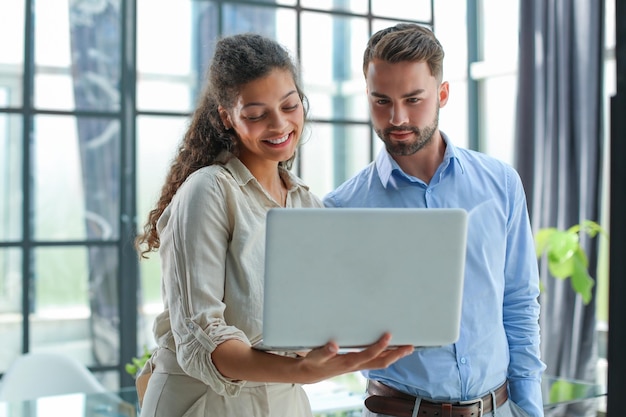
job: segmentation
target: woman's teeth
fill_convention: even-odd
[[[272,144],[276,144],[275,145],[283,143],[288,140],[289,136],[289,134],[288,134],[284,136],[284,137],[276,139],[270,140],[268,140],[266,141]]]

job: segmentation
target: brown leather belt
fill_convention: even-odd
[[[365,405],[367,409],[374,413],[383,414],[400,417],[412,417],[413,414],[416,397],[394,389],[374,380],[368,380],[367,387],[367,392],[369,395],[365,400]],[[422,400],[419,405],[418,417],[479,417],[491,412],[493,407],[491,394],[488,394],[479,399],[469,401],[450,403],[441,403]],[[502,385],[495,390],[496,406],[499,407],[508,399],[507,382],[505,381]]]

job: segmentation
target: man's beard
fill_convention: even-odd
[[[429,125],[421,129],[414,126],[404,126],[387,128],[383,130],[379,129],[374,130],[384,143],[387,150],[390,155],[399,156],[407,156],[416,153],[430,143],[434,134],[438,127],[439,106],[438,105],[433,122]],[[393,132],[406,132],[408,131],[413,132],[415,139],[410,142],[396,143],[388,136]]]

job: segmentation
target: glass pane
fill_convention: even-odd
[[[80,118],[60,116],[38,116],[35,120],[35,127],[33,155],[34,235],[37,240],[71,240],[92,239],[113,240],[119,237],[120,159],[120,126],[118,121],[104,118]]]
[[[117,364],[119,347],[119,313],[117,284],[118,268],[117,248],[113,247],[93,247],[48,247],[36,249],[34,253],[34,272],[33,303],[30,317],[32,345],[33,349],[60,350],[78,359],[87,366]]]
[[[372,0],[372,14],[391,18],[404,19],[408,17],[412,20],[416,20],[424,22],[430,22],[432,18],[431,0],[414,0],[410,1],[402,0]]]
[[[150,348],[155,346],[155,342],[152,330],[155,317],[163,311],[163,305],[160,294],[161,282],[160,257],[158,252],[148,254],[149,259],[141,259],[139,266],[140,280],[140,295],[138,313],[138,352],[142,352],[144,346]]]
[[[0,241],[16,241],[22,238],[22,213],[23,209],[22,186],[22,142],[22,116],[7,114],[0,114],[0,199],[2,203],[0,207]],[[0,101],[2,95],[0,92]]]
[[[444,107],[440,109],[439,120],[439,126],[442,131],[447,134],[454,145],[465,148],[469,147],[468,128],[468,113],[467,108],[468,99],[467,80],[463,79],[461,80],[450,80],[449,94],[449,98],[447,103]]]
[[[0,1],[0,39],[2,39],[2,46],[0,49],[0,107],[18,107],[22,105],[22,88],[24,44],[24,0]]]
[[[230,4],[225,4],[223,10],[223,26],[225,35],[248,32],[253,32],[261,34],[276,40],[286,47],[291,52],[295,55],[297,48],[296,42],[297,38],[296,33],[296,14],[294,10],[286,9],[279,9],[271,7],[256,7],[244,5]]]
[[[137,121],[137,139],[136,143],[137,149],[136,155],[137,165],[137,198],[138,226],[141,230],[149,212],[153,209],[158,199],[171,163],[174,158],[188,126],[188,117],[142,116],[138,116]]]
[[[400,22],[393,20],[377,19],[373,19],[372,24],[372,29],[373,33],[377,32],[379,30],[394,26]],[[432,29],[432,25],[424,23],[424,26],[428,27]],[[363,50],[365,46],[366,45],[363,45]],[[439,20],[438,23],[439,25]]]
[[[141,231],[147,219],[149,211],[153,209],[157,201],[171,162],[176,153],[187,127],[188,119],[180,117],[163,117],[141,116],[137,120],[137,199],[136,203],[138,215],[137,226]],[[152,332],[152,328],[154,317],[161,312],[163,307],[161,299],[160,288],[161,283],[160,260],[157,252],[150,253],[148,259],[142,259],[140,263],[140,313],[138,325],[139,331],[138,339],[140,352],[144,345],[151,347],[154,343]]]
[[[195,29],[202,34],[202,48],[211,45],[216,36],[217,21],[215,13],[202,13],[206,9],[216,9],[215,5],[202,2],[180,1],[173,8],[170,0],[137,0],[137,107],[144,110],[190,111],[195,102],[194,94],[200,70],[192,65],[192,36]],[[197,11],[201,18],[192,20],[192,11]],[[164,26],[185,29],[187,30],[164,30]]]
[[[310,125],[310,137],[306,137],[298,153],[300,172],[301,177],[314,193],[321,197],[363,168],[371,160],[370,149],[370,129],[368,125],[354,125],[319,123]]]
[[[514,132],[516,111],[517,89],[517,79],[516,74],[497,77],[491,77],[481,82],[484,95],[483,101],[485,106],[482,115],[484,116],[481,122],[481,131],[485,132],[483,139],[485,142],[480,144],[480,149],[484,152],[513,165]]]
[[[302,65],[304,88],[311,105],[309,117],[313,119],[331,119],[342,120],[349,119],[367,121],[369,117],[365,92],[365,83],[362,68],[362,54],[368,38],[367,20],[363,18],[351,18],[319,13],[302,13]],[[330,30],[320,31],[321,26]]]
[[[297,15],[293,9],[288,9],[269,7],[258,7],[236,4],[225,4],[223,8],[222,20],[224,35],[230,35],[239,33],[252,32],[266,36],[275,40],[281,44],[296,58],[297,52],[297,33],[296,29]]]
[[[120,8],[109,2],[100,2],[96,4],[87,2],[74,2],[66,0],[35,1],[35,83],[34,98],[36,107],[69,110],[118,110],[120,101],[120,38],[121,34],[120,19]]]
[[[359,0],[301,0],[300,3],[303,8],[312,8],[321,10],[336,11],[343,11],[355,13],[367,13],[368,7],[367,1]]]
[[[137,192],[138,228],[142,229],[150,210],[154,208],[157,201],[171,162],[175,155],[187,127],[188,118],[172,117],[138,117],[137,122]],[[149,259],[142,259],[140,263],[141,289],[140,311],[138,319],[138,335],[139,351],[143,351],[143,346],[153,347],[152,327],[155,316],[161,312],[163,307],[160,293],[161,277],[158,252],[149,254]],[[156,136],[159,140],[155,141]]]
[[[482,0],[482,6],[480,11],[484,15],[481,19],[481,40],[483,43],[483,60],[488,61],[506,62],[510,68],[516,69],[519,39],[518,38],[518,30],[519,0],[508,1],[494,0]]]
[[[22,276],[21,272],[22,258],[22,253],[20,249],[10,248],[0,248],[0,333],[3,341],[0,345],[0,373],[4,372],[12,361],[22,351],[22,341],[23,337],[22,328],[23,323],[21,314],[22,298]]]
[[[467,27],[466,6],[466,2],[460,2],[451,8],[448,3],[435,2],[435,14],[438,16],[435,31],[436,36],[442,45],[445,52],[444,65],[444,79],[451,82],[457,80],[463,80],[467,78],[468,65],[467,58]]]
[[[164,7],[155,7],[155,2],[151,0],[138,0],[138,78],[137,83],[138,105],[141,110],[190,112],[195,105],[197,97],[201,90],[208,63],[213,54],[213,44],[219,35],[218,6],[211,2],[184,2],[174,10],[169,6],[169,0],[158,0]],[[225,35],[246,32],[256,32],[275,39],[280,42],[295,55],[296,47],[296,15],[294,10],[270,7],[259,7],[225,4],[222,9],[222,25]],[[192,31],[163,31],[163,20],[176,27],[191,27]],[[168,56],[168,60],[163,61],[164,54]]]
[[[604,22],[605,26],[604,30],[605,36],[605,42],[604,46],[608,49],[614,49],[616,46],[616,2],[611,1],[607,1],[604,3],[605,7],[605,15]]]

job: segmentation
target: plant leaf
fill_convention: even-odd
[[[587,389],[583,384],[574,383],[569,381],[561,380],[557,380],[552,384],[550,388],[549,397],[551,402],[562,402],[574,400],[583,397]]]
[[[556,231],[550,236],[547,251],[549,262],[564,262],[571,258],[577,250],[579,243],[579,239],[578,234],[564,231]]]
[[[546,249],[550,239],[551,235],[558,230],[555,228],[543,228],[538,231],[535,236],[535,244],[536,254],[539,259],[542,255]]]
[[[586,233],[592,238],[599,234],[599,233],[605,235],[605,237],[609,237],[606,231],[597,223],[591,220],[585,220],[581,223],[582,229]]]
[[[583,251],[579,251],[573,259],[573,272],[571,276],[571,285],[574,290],[581,295],[582,298],[585,305],[591,301],[592,295],[592,289],[594,285],[594,281],[589,274],[587,268],[587,259]]]
[[[128,363],[125,366],[125,371],[132,376],[136,376],[135,375],[137,372],[137,367]]]
[[[548,259],[548,268],[551,274],[556,278],[565,279],[571,276],[574,272],[574,263],[572,257],[564,260],[556,260]]]

